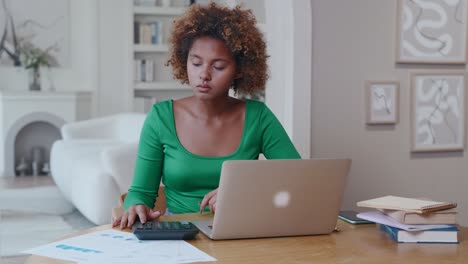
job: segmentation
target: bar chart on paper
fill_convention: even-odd
[[[118,264],[122,263],[147,263],[149,258],[155,263],[180,263],[210,261],[217,260],[182,240],[172,241],[140,241],[131,233],[109,229],[55,242],[28,250],[23,253],[25,253],[72,261],[89,264],[94,263],[114,263]]]

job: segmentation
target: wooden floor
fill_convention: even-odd
[[[26,188],[44,186],[50,186],[55,184],[51,176],[17,176],[15,177],[0,177],[0,190],[11,189]],[[4,257],[0,256],[0,264],[20,264],[24,263],[29,256],[27,254],[26,256]]]
[[[48,186],[55,185],[55,184],[51,176],[16,176],[14,177],[0,177],[0,190],[5,189],[30,188],[31,187]]]

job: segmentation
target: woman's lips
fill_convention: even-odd
[[[209,91],[210,89],[211,91],[211,87],[208,85],[201,85],[197,86],[199,91],[203,93],[205,93]]]

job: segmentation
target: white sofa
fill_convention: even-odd
[[[52,147],[50,160],[52,177],[67,199],[86,217],[95,224],[100,225],[110,223],[112,209],[116,204],[120,195],[128,190],[132,180],[140,132],[146,115],[137,113],[126,113],[105,117],[65,124],[61,129],[63,139],[55,142]]]

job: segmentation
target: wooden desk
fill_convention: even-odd
[[[468,227],[461,228],[459,235],[460,244],[420,244],[396,243],[385,233],[381,231],[374,225],[352,225],[339,220],[338,227],[342,230],[329,235],[257,239],[212,241],[202,234],[197,235],[197,239],[188,242],[217,259],[219,261],[207,263],[345,263],[421,263],[428,264],[435,263],[439,264],[446,263],[467,263],[468,259]],[[210,215],[190,214],[167,216],[161,218],[162,221],[197,220],[208,219]],[[33,255],[27,259],[27,263],[36,264],[72,263],[67,261],[53,259]],[[109,229],[111,225],[104,225],[77,233],[71,236],[79,235],[95,231]]]

